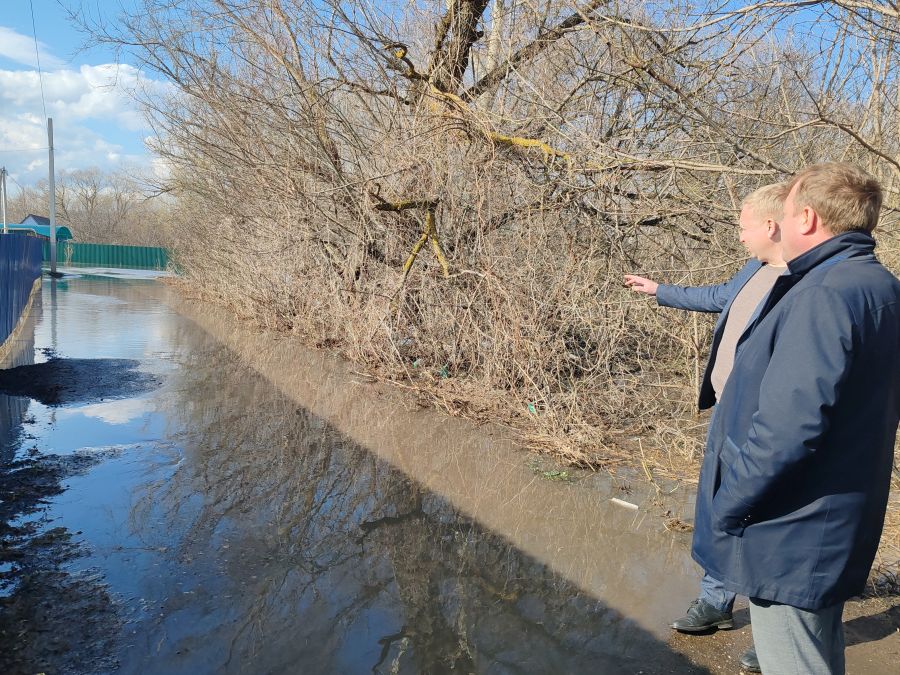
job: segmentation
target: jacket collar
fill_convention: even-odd
[[[787,263],[791,275],[803,275],[827,260],[837,255],[843,254],[847,257],[854,257],[860,255],[873,254],[876,243],[872,236],[862,231],[856,230],[842,233],[831,238],[795,258]]]

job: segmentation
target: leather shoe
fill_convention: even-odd
[[[690,633],[696,633],[708,631],[712,629],[728,629],[733,628],[733,622],[732,613],[719,610],[700,598],[692,602],[686,615],[678,619],[671,624],[671,628],[681,632]]]
[[[742,670],[751,673],[761,673],[761,671],[755,648],[755,646],[746,650],[741,656],[740,663]]]

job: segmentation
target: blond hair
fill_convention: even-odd
[[[883,197],[881,186],[875,178],[863,170],[851,164],[836,162],[813,164],[795,175],[788,183],[788,190],[796,188],[794,203],[795,213],[806,206],[811,207],[821,219],[825,228],[834,235],[853,230],[861,230],[869,233],[873,232],[877,224]]]
[[[742,206],[751,208],[756,216],[764,220],[770,219],[778,221],[782,219],[784,202],[789,190],[785,181],[764,186],[747,195],[743,201]]]

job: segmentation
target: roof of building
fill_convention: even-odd
[[[7,226],[10,231],[30,231],[46,239],[50,239],[50,229],[49,220],[41,217],[34,217],[35,219],[48,220],[47,224],[39,224],[31,222],[25,222],[29,219],[27,217],[22,223],[16,224],[8,224]],[[69,240],[74,238],[71,231],[67,226],[56,226],[56,235],[57,241]]]
[[[51,223],[49,218],[44,216],[40,216],[32,214],[28,214],[21,222],[20,224],[29,224],[49,226]]]

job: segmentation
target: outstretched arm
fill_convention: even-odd
[[[679,309],[704,312],[722,312],[732,298],[746,282],[760,268],[761,263],[754,259],[745,264],[743,268],[729,280],[721,284],[694,287],[659,284],[649,279],[634,275],[625,275],[625,284],[636,291],[655,296],[659,305]]]

